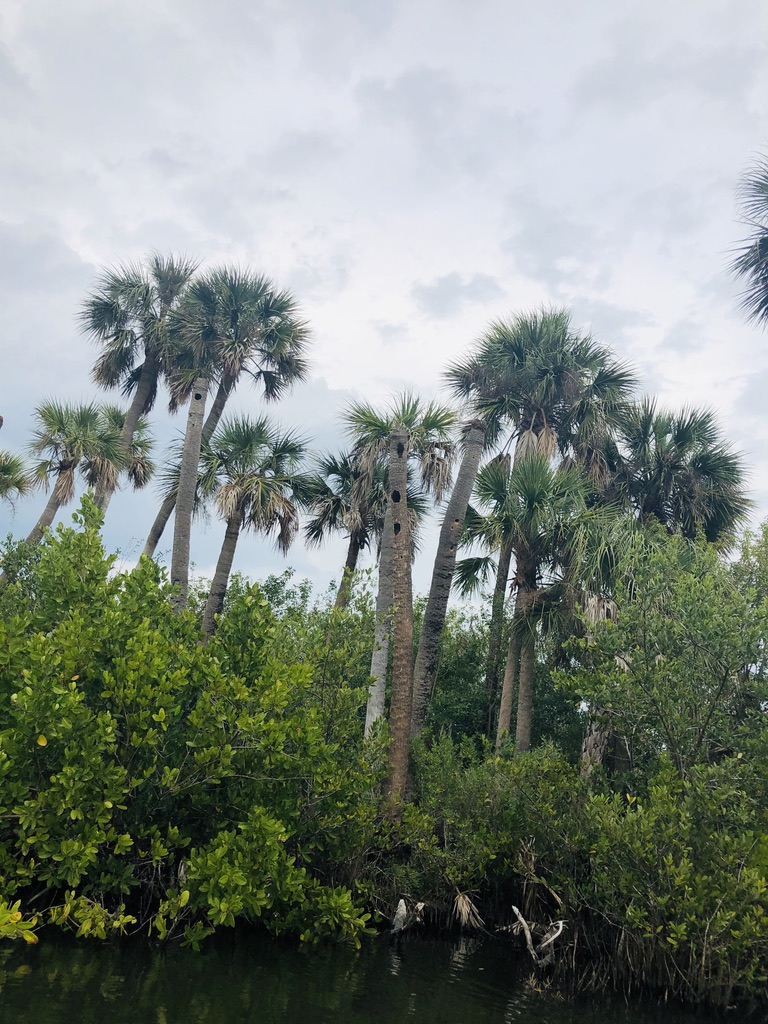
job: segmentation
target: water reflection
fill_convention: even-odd
[[[230,1024],[247,1021],[256,1024],[373,1024],[417,1020],[422,1024],[505,1024],[525,1020],[535,1024],[587,1024],[608,1019],[619,1024],[674,1024],[695,1019],[665,1010],[642,1013],[622,1006],[575,1005],[533,991],[524,984],[531,971],[506,942],[483,942],[467,937],[454,942],[404,938],[396,947],[385,937],[367,943],[359,953],[340,947],[306,949],[239,932],[220,937],[198,954],[176,948],[169,951],[151,950],[140,944],[109,947],[67,943],[47,936],[38,947],[12,945],[0,951],[0,1019],[25,1024]]]

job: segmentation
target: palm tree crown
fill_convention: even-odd
[[[768,322],[768,158],[762,158],[743,178],[738,193],[743,220],[751,232],[737,249],[730,266],[731,272],[746,282],[741,298],[741,305],[748,319],[763,325]]]
[[[620,433],[616,456],[616,492],[628,501],[641,520],[655,519],[672,532],[679,532],[691,539],[701,536],[710,541],[716,541],[727,535],[747,518],[752,503],[745,493],[745,473],[743,457],[724,443],[713,413],[709,410],[684,409],[676,413],[659,408],[654,400],[646,399],[628,410]]]

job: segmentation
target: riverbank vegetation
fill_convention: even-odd
[[[536,966],[572,987],[647,992],[718,1006],[765,1001],[768,987],[768,747],[765,647],[768,636],[768,525],[750,534],[744,465],[706,409],[667,410],[639,391],[635,373],[556,308],[516,314],[490,324],[467,356],[446,369],[447,403],[404,391],[383,408],[356,402],[341,414],[346,447],[313,457],[310,437],[281,430],[269,416],[226,416],[226,405],[242,379],[251,378],[269,403],[306,378],[309,334],[294,297],[261,275],[229,266],[202,273],[188,260],[156,256],[105,273],[81,309],[82,328],[101,345],[92,379],[131,398],[130,406],[40,404],[29,449],[36,463],[0,452],[0,498],[13,503],[52,483],[51,497],[26,540],[7,539],[0,559],[0,936],[35,943],[46,926],[103,939],[141,932],[155,942],[177,938],[197,946],[215,930],[246,922],[309,942],[334,937],[357,943],[401,908],[396,920],[478,931],[522,946],[521,923],[538,937],[558,920],[545,953],[529,944]],[[148,415],[163,388],[173,410],[189,405],[184,441],[162,459],[160,506],[138,564],[124,572],[104,549],[99,528],[123,482],[144,487],[156,470]],[[289,572],[253,582],[232,571],[236,549],[250,534],[287,553],[302,535],[310,546],[340,533],[348,549],[337,587],[320,597]],[[190,579],[190,522],[205,507],[221,521],[222,546],[212,581]],[[429,593],[414,598],[410,569],[430,513],[441,520]],[[88,488],[70,525],[52,526],[61,508],[74,500],[79,477]],[[173,516],[173,545],[168,575],[153,556]],[[377,571],[360,572],[358,558],[373,552]]]

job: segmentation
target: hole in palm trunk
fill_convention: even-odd
[[[393,490],[392,493],[392,501],[395,502],[399,502],[401,498],[401,493],[397,490]]]
[[[202,396],[200,392],[195,392],[194,397],[195,400],[197,401],[201,400]]]
[[[395,522],[397,523],[394,523],[394,532],[396,536],[401,530],[401,525],[399,522]]]

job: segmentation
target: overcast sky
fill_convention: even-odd
[[[382,401],[405,384],[428,396],[437,393],[443,366],[462,354],[491,318],[551,302],[571,307],[576,321],[638,368],[647,391],[676,406],[687,403],[715,407],[726,435],[747,455],[759,519],[768,515],[768,338],[738,315],[738,286],[727,275],[728,252],[742,235],[733,192],[742,173],[768,145],[768,5],[757,0],[590,0],[253,0],[2,0],[0,6],[0,263],[2,448],[20,451],[29,440],[34,406],[43,398],[91,399],[89,372],[96,351],[76,330],[76,312],[99,267],[156,249],[250,264],[296,292],[313,327],[312,378],[273,414],[313,437],[320,450],[338,445],[338,414],[351,397]],[[140,548],[155,512],[155,494],[117,494],[107,514],[106,541],[130,559]],[[343,564],[343,544],[318,552],[292,551],[287,562],[324,587]],[[257,577],[285,565],[262,538],[241,541],[235,567]],[[41,493],[0,514],[0,532],[26,533],[46,500]],[[211,572],[224,529],[215,520],[194,538],[192,556],[200,572]],[[416,569],[416,588],[427,588],[435,544],[429,538]],[[164,441],[184,425],[157,406],[156,431]],[[262,412],[255,393],[243,387],[238,407]]]

